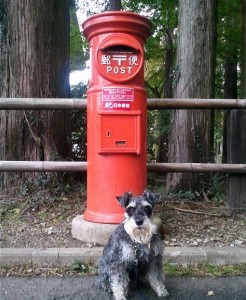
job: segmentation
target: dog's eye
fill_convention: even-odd
[[[127,210],[127,214],[130,216],[132,216],[135,212],[135,208],[133,207],[129,207]]]
[[[144,207],[144,210],[147,216],[150,216],[152,213],[152,209],[148,206]]]

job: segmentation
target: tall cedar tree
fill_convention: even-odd
[[[246,132],[245,128],[246,124],[246,110],[244,109],[240,110],[234,109],[229,112],[227,130],[227,162],[240,164],[241,163],[246,164]],[[246,174],[228,174],[227,181],[227,205],[230,212],[245,210],[246,208]],[[242,56],[241,71],[241,98],[246,98],[246,31],[246,0],[242,0],[242,11],[243,15],[242,22],[242,31],[243,35],[241,47]]]
[[[116,11],[121,10],[121,0],[110,0],[109,2],[109,6],[108,10],[111,11]]]
[[[69,97],[69,36],[70,24],[69,12],[70,0],[52,0],[48,1],[42,0],[29,1],[25,0],[5,0],[6,22],[6,53],[4,71],[4,76],[1,82],[1,97],[44,98]],[[69,112],[59,111],[32,111],[17,110],[13,111],[0,111],[0,146],[1,144],[0,160],[55,160],[61,157],[65,158],[70,155],[70,129]],[[16,174],[4,174],[1,184],[6,187],[16,182]],[[22,179],[29,175],[22,174]]]
[[[215,40],[216,1],[212,0],[205,1],[201,0],[194,1],[190,0],[179,0],[179,39],[178,46],[176,74],[175,78],[177,82],[176,91],[176,98],[214,98],[215,66]],[[210,110],[176,110],[173,114],[168,157],[170,162],[188,163],[191,162],[208,162],[212,151],[213,125],[213,118]],[[176,190],[180,189],[193,191],[203,189],[207,181],[205,177],[201,178],[199,174],[173,173],[167,175],[167,190]]]

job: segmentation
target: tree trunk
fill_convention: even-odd
[[[225,26],[224,30],[225,34],[224,33],[225,44],[225,48],[224,60],[225,58],[224,67],[224,99],[237,99],[237,57],[238,47],[236,37],[237,24],[238,20],[236,19],[237,13],[233,12],[233,16],[230,12],[231,6],[227,2],[227,8],[224,22]],[[229,113],[227,110],[224,114],[223,135],[223,151],[222,162],[225,163],[227,162],[227,129],[228,117]],[[238,3],[239,5],[239,0]]]
[[[43,0],[30,1],[26,0],[15,1],[10,0],[6,2],[7,4],[7,49],[5,70],[3,82],[2,97],[48,97],[52,98],[59,97],[69,97],[69,0],[60,1],[56,0],[47,1]],[[69,136],[70,127],[69,120],[69,113],[62,111],[1,111],[1,126],[0,141],[4,148],[1,154],[1,159],[10,160],[55,160],[60,156],[65,158],[70,155]],[[16,175],[10,174],[5,174],[4,179],[4,186],[7,187],[14,181],[16,185]],[[24,173],[22,178],[25,179]]]
[[[165,47],[165,59],[164,57],[165,65],[165,70],[164,89],[164,98],[172,98],[173,94],[172,83],[172,78],[173,60],[174,53],[173,44],[173,28],[169,28],[166,30],[165,37],[165,42],[166,40]]]
[[[110,0],[109,3],[109,9],[107,10],[112,11],[120,11],[121,9],[121,0]]]
[[[6,56],[7,42],[6,38],[7,36],[6,32],[7,24],[7,20],[6,1],[4,0],[0,0],[0,95],[1,95],[3,87],[3,74],[6,62]],[[4,141],[2,137],[4,133],[5,119],[0,110],[0,160],[3,160],[4,156]],[[0,185],[1,187],[1,182],[3,182],[3,178],[4,173],[0,172]]]
[[[228,132],[227,136],[228,140],[228,148],[227,159],[228,163],[246,163],[246,130],[245,132],[246,124],[246,110],[231,110],[229,114],[228,121]],[[227,181],[227,205],[230,212],[238,211],[246,209],[246,175],[242,174],[228,174]],[[241,77],[241,98],[246,98],[246,0],[243,0],[243,5],[242,9],[243,17],[242,32],[243,30],[242,52]]]
[[[246,110],[230,110],[228,121],[228,158],[227,163],[241,163],[246,164],[246,130],[245,132],[246,124]],[[227,181],[227,201],[228,211],[232,212],[243,209],[246,209],[246,174],[228,174]]]
[[[166,161],[166,157],[168,141],[168,135],[161,130],[162,125],[167,123],[165,119],[167,119],[168,111],[157,111],[154,122],[154,142],[153,146],[154,160],[157,162],[161,162]],[[174,54],[173,43],[173,28],[167,28],[165,35],[165,45],[164,66],[165,74],[163,88],[163,98],[173,98],[172,87],[172,78],[173,58]]]
[[[179,39],[177,59],[176,88],[176,98],[214,98],[215,64],[215,42],[216,1],[213,0],[205,1],[200,0],[196,1],[179,0]],[[168,157],[170,162],[209,162],[212,149],[213,132],[212,129],[213,116],[210,110],[176,110],[173,115],[171,133],[169,143],[169,148]],[[180,189],[193,191],[197,190],[204,189],[208,179],[198,174],[174,173],[167,176],[167,190],[176,190]]]
[[[246,0],[243,0],[243,8],[242,6],[243,20],[242,28],[243,34],[242,51],[242,55],[241,74],[241,98],[244,99],[246,98]]]
[[[6,37],[7,18],[6,5],[6,0],[0,0],[0,93],[1,95],[3,77],[4,65],[5,65],[6,53],[7,46]]]

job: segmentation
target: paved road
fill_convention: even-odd
[[[97,300],[112,300],[111,296],[95,287],[96,276],[91,277],[77,278],[40,278],[42,277],[21,278],[7,277],[1,278],[1,291],[0,300],[27,300],[31,299],[40,300]],[[246,277],[203,278],[178,277],[174,277],[166,279],[166,286],[170,293],[169,300],[201,300],[205,299],[218,300],[242,300],[246,299]],[[148,289],[144,288],[144,300],[151,300],[158,299],[154,293]],[[138,293],[134,292],[128,299],[137,300],[138,298]],[[210,296],[208,294],[209,292],[215,294]]]

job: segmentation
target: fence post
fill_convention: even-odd
[[[233,109],[229,113],[228,117],[227,146],[227,163],[246,163],[246,130],[245,126],[246,122],[246,110]],[[246,174],[229,173],[227,179],[227,191],[226,195],[227,199],[227,206],[229,211],[232,212],[236,210],[246,209]]]

